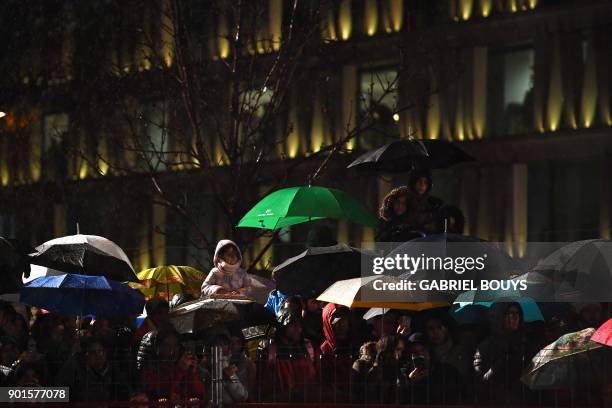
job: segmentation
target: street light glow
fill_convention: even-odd
[[[6,116],[6,113],[2,111],[0,111],[0,118],[2,118]]]

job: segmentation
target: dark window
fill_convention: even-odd
[[[488,94],[488,101],[489,130],[492,136],[500,136],[524,134],[533,131],[533,75],[534,51],[531,46],[521,46],[490,51],[489,57]]]
[[[558,161],[540,162],[529,164],[528,177],[528,241],[570,241],[594,238],[599,236],[600,177],[598,160],[588,161]]]

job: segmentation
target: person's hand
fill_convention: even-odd
[[[187,400],[188,407],[189,406],[196,407],[200,407],[199,406],[200,399],[196,397],[192,397]],[[193,404],[194,405],[189,405],[189,404]]]
[[[179,366],[182,370],[186,371],[191,368],[195,368],[197,364],[197,360],[195,356],[190,352],[189,351],[184,353],[181,357],[178,362]]]
[[[409,376],[408,376],[410,380],[415,381],[419,381],[427,377],[428,373],[427,369],[418,367],[416,368],[410,372]]]
[[[231,364],[223,370],[223,374],[226,379],[229,379],[237,373],[238,369],[238,368],[235,364]]]
[[[411,317],[409,316],[401,316],[399,320],[398,326],[397,329],[397,334],[408,336],[411,332]]]

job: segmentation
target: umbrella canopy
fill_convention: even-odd
[[[48,276],[52,276],[63,275],[66,273],[64,272],[49,268],[38,265],[32,264],[30,266],[30,272],[28,277],[24,273],[22,277],[23,284],[27,283],[37,278]]]
[[[64,315],[118,316],[141,313],[145,304],[144,296],[126,284],[113,281],[101,276],[93,276],[73,274],[65,274],[63,275],[40,277],[28,283],[21,291],[21,302],[33,306]]]
[[[144,270],[138,273],[137,276],[140,281],[139,283],[130,283],[130,286],[139,290],[144,294],[147,299],[155,297],[162,297],[168,300],[175,294],[186,292],[198,297],[200,293],[201,285],[205,277],[203,272],[188,266],[161,266]]]
[[[307,299],[315,298],[336,281],[353,278],[361,277],[361,263],[372,259],[374,255],[369,252],[343,244],[333,246],[319,247],[312,247],[298,255],[286,260],[275,268],[272,273],[278,289],[288,295],[299,295]]]
[[[19,241],[0,237],[0,294],[14,293],[18,293],[23,286],[21,278],[22,274],[28,276],[30,273],[30,265],[27,255],[34,250],[28,246],[20,243]]]
[[[434,298],[429,301],[419,302],[410,302],[410,291],[396,291],[392,292],[388,291],[381,292],[376,289],[375,282],[378,280],[383,283],[392,284],[401,284],[401,279],[391,276],[381,275],[379,276],[371,276],[360,278],[356,278],[335,282],[320,295],[317,300],[343,305],[352,308],[377,308],[398,309],[419,311],[448,306],[446,301]]]
[[[564,246],[540,261],[532,270],[550,278],[555,288],[555,300],[564,301],[582,301],[605,302],[612,301],[612,249],[612,241],[594,239],[574,242]]]
[[[129,259],[120,247],[108,239],[99,236],[78,234],[54,239],[43,244],[36,248],[37,253],[32,256],[30,262],[34,264],[50,268],[67,273],[79,274],[95,276],[104,276],[112,280],[139,282]]]
[[[360,156],[348,166],[362,172],[373,173],[398,173],[410,171],[416,168],[446,168],[461,162],[471,161],[475,159],[452,143],[440,140],[418,140],[410,139],[395,141],[368,152]]]
[[[591,339],[593,341],[605,345],[612,347],[612,318],[611,318],[596,330]]]
[[[568,388],[579,388],[590,385],[599,377],[603,369],[603,360],[605,356],[601,352],[603,346],[590,339],[596,329],[590,328],[581,331],[564,335],[538,352],[533,358],[529,367],[521,380],[533,390]]]
[[[275,316],[268,310],[260,304],[250,300],[236,299],[206,298],[186,303],[170,312],[170,320],[179,333],[193,333],[210,328],[220,323],[227,324],[233,324],[243,328],[248,327],[267,324],[271,324],[275,322]]]
[[[518,303],[523,313],[523,318],[524,322],[544,321],[544,318],[540,309],[536,302],[530,298],[521,296],[514,291],[505,291],[501,290],[497,291],[489,290],[490,291],[473,290],[462,293],[452,303],[458,307],[452,307],[451,314],[458,322],[465,323],[478,323],[476,322],[469,322],[467,316],[478,315],[479,312],[475,313],[468,312],[469,309],[475,306],[491,308],[494,303],[511,302]]]
[[[377,220],[362,203],[347,193],[340,190],[316,186],[302,186],[286,188],[276,191],[265,197],[260,201],[240,220],[238,227],[246,227],[268,229],[272,230],[297,224],[326,218],[345,219],[351,222],[367,225],[374,228],[377,224]]]

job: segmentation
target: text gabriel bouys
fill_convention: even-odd
[[[393,291],[414,290],[458,291],[483,290],[527,290],[527,282],[524,280],[511,281],[493,280],[483,280],[478,283],[471,280],[431,280],[410,281],[404,278],[398,282],[385,282],[382,280],[375,280],[373,283],[374,290],[381,291],[389,290]]]

